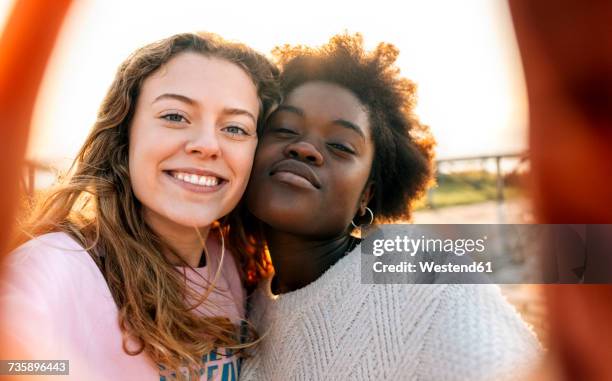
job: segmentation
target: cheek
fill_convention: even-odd
[[[258,176],[262,173],[263,173],[265,166],[266,168],[266,163],[268,163],[266,152],[264,150],[258,149],[256,152],[254,159],[252,170],[252,176],[254,177]]]
[[[254,159],[253,170],[253,175],[257,175],[262,173],[274,163],[279,160],[284,158],[283,150],[285,149],[285,144],[274,144],[268,143],[264,139],[257,147]]]
[[[369,169],[364,166],[358,170],[352,172],[351,174],[350,171],[345,171],[346,176],[339,176],[334,179],[334,185],[332,189],[330,189],[330,196],[328,202],[332,208],[334,208],[350,222],[350,221],[358,211],[358,205],[360,200],[369,175]]]
[[[132,126],[132,129],[130,133],[129,154],[129,173],[131,186],[136,197],[139,201],[144,202],[143,197],[142,190],[147,189],[147,169],[147,164],[151,162],[147,160],[146,155],[147,152],[146,135],[141,132],[139,126]]]
[[[249,179],[253,167],[255,151],[258,142],[254,139],[253,141],[245,142],[235,145],[229,145],[224,151],[224,157],[227,164],[232,173],[234,182],[239,186],[239,191],[243,192]]]
[[[129,165],[130,181],[135,194],[138,199],[143,203],[143,197],[150,193],[156,192],[157,180],[160,173],[160,164],[166,159],[181,149],[180,141],[172,134],[165,134],[153,129],[145,130],[142,125],[133,125],[133,129],[130,133],[129,154]]]

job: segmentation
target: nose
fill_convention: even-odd
[[[287,157],[302,161],[311,164],[319,166],[323,164],[323,156],[316,147],[312,144],[308,142],[304,141],[300,141],[289,144],[285,147],[284,153]]]
[[[219,157],[221,153],[219,142],[219,138],[216,133],[216,129],[212,126],[206,126],[201,128],[191,136],[190,137],[185,146],[185,150],[187,154],[199,156],[200,158],[205,159],[203,158],[215,159]]]

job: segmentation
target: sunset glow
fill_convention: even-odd
[[[403,74],[417,83],[419,98],[417,112],[423,122],[430,126],[438,142],[438,158],[521,151],[526,148],[526,105],[522,75],[509,15],[505,2],[485,0],[453,1],[377,1],[313,1],[308,3],[234,1],[230,2],[178,1],[113,1],[79,0],[74,5],[65,25],[42,87],[33,123],[28,156],[63,167],[69,163],[95,120],[96,111],[120,63],[135,49],[145,44],[175,33],[202,30],[215,32],[228,39],[239,40],[265,53],[281,43],[298,43],[316,45],[326,42],[331,35],[345,31],[362,33],[369,47],[382,41],[395,44],[400,50],[399,64]],[[5,19],[10,1],[5,0],[0,7],[1,20]]]

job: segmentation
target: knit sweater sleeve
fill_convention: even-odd
[[[440,295],[440,299],[420,354],[419,379],[446,380],[508,380],[521,379],[537,361],[541,347],[535,335],[501,293],[499,287],[494,285],[447,285]]]

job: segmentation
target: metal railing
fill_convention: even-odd
[[[518,153],[510,153],[491,155],[468,156],[436,160],[436,178],[439,182],[444,175],[448,175],[452,173],[452,167],[459,167],[460,171],[457,172],[465,171],[476,168],[482,171],[483,174],[494,174],[495,180],[495,195],[492,199],[502,203],[506,198],[504,190],[506,186],[504,178],[510,174],[517,173],[524,164],[528,163],[529,155],[526,151]],[[478,191],[482,184],[482,181],[469,181],[465,177],[457,176],[452,178]],[[433,196],[437,188],[433,188],[428,191],[426,203],[428,208],[436,208]],[[513,161],[517,163],[510,169],[503,170],[503,163],[506,161]]]
[[[36,187],[36,175],[42,172],[53,174],[55,176],[58,172],[56,168],[46,163],[34,160],[26,160],[25,162],[23,175],[21,179],[21,185],[23,190],[28,197],[33,197]]]

